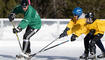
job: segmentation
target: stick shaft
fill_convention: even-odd
[[[22,50],[21,44],[17,33],[16,31],[16,35],[19,45],[19,47],[21,48],[21,52]],[[15,26],[13,22],[10,23],[14,26],[12,27],[15,28]]]

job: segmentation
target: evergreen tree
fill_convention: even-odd
[[[4,14],[5,3],[1,0],[0,1],[0,18],[3,18]]]
[[[72,15],[72,10],[76,7],[81,7],[82,8],[84,13],[93,12],[95,13],[95,17],[97,18],[101,18],[101,19],[105,17],[105,0],[29,0],[31,1],[31,5],[37,10],[41,17],[42,18],[70,18],[74,15]],[[20,4],[22,0],[0,0],[0,17],[3,18],[7,18],[9,13],[10,13],[13,8],[17,6],[16,5]],[[24,15],[19,15],[16,17],[21,17]]]
[[[16,4],[15,0],[10,0],[7,2],[7,5],[6,16],[8,16],[8,13],[9,15],[12,10],[16,5]]]

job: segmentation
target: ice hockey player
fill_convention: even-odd
[[[13,28],[13,33],[17,33],[16,32],[18,33],[22,31],[22,30],[26,28],[25,35],[24,33],[23,40],[23,53],[26,54],[30,54],[31,53],[30,42],[30,38],[36,33],[40,30],[41,26],[41,19],[39,15],[35,9],[30,5],[29,5],[27,0],[22,0],[20,5],[16,6],[15,10],[14,8],[13,10],[9,15],[8,17],[10,22],[12,22],[14,20],[15,16],[16,15],[20,13],[21,13],[25,16],[24,17],[19,24],[17,28]]]
[[[82,8],[78,7],[74,8],[74,10],[72,12],[74,16],[67,25],[65,29],[62,34],[60,34],[59,38],[61,38],[65,36],[67,36],[71,34],[72,34],[71,39],[71,41],[75,41],[78,36],[82,34],[80,34],[82,30],[82,29],[86,29],[84,27],[86,21],[85,17],[85,13],[84,15]]]
[[[87,30],[87,27],[86,26],[87,26],[86,20],[85,17],[84,18],[79,18],[81,16],[82,13],[80,15],[78,14],[79,13],[79,11],[82,11],[82,9],[77,7],[77,8],[76,8],[73,11],[74,18],[72,18],[72,20],[67,24],[66,29],[63,32],[62,34],[60,34],[59,38],[65,37],[64,36],[68,36],[68,35],[72,34],[72,36],[71,36],[71,41],[75,41],[77,37],[79,37],[81,34],[86,33],[88,31],[89,33],[87,34],[87,36],[85,37],[86,40],[88,37],[89,34],[91,34],[92,31],[94,33],[95,32],[95,34],[96,34],[96,33],[94,29],[91,29],[91,30]],[[85,58],[88,57],[88,53],[89,51],[87,52],[86,50],[82,56],[80,56],[80,58]],[[95,49],[91,49],[91,53],[93,53],[93,52],[95,53]],[[99,47],[103,51],[104,49],[102,49],[102,47],[104,45],[100,44],[101,45],[101,48]],[[104,56],[104,54],[99,55],[98,57],[102,55]],[[102,27],[100,29],[102,29],[104,31],[104,29]],[[86,48],[86,44],[84,44]],[[89,47],[85,49],[89,49]],[[92,48],[96,46],[93,46]],[[93,43],[94,41],[91,42]],[[77,10],[79,10],[78,12]],[[95,35],[96,37],[97,35]],[[89,36],[89,38],[91,37]],[[75,12],[75,13],[74,13]],[[99,25],[100,26],[100,25]],[[104,26],[104,25],[103,25]],[[99,34],[100,35],[100,34]],[[84,40],[85,41],[85,40]],[[99,40],[98,40],[99,41]],[[85,42],[86,43],[86,42]],[[89,45],[89,44],[88,44]],[[93,44],[94,45],[94,44]],[[93,51],[94,50],[94,51]],[[92,55],[91,56],[92,56]],[[93,56],[94,56],[94,55]]]
[[[105,49],[101,41],[101,39],[103,36],[105,29],[105,24],[104,26],[105,22],[105,21],[97,19],[94,18],[94,14],[93,13],[90,13],[86,14],[85,18],[86,16],[86,24],[87,22],[86,26],[87,30],[89,33],[85,36],[84,40],[84,44],[85,50],[83,55],[79,57],[81,58],[93,58],[91,59],[96,58],[96,47],[95,44],[101,49],[102,52],[103,53],[97,56],[98,58],[102,58],[105,57]],[[89,51],[90,49],[90,54],[92,54],[88,57]]]

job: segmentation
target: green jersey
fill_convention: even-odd
[[[22,28],[23,29],[27,27],[28,26],[29,26],[34,29],[40,29],[41,27],[41,19],[36,10],[30,5],[29,5],[27,10],[25,11],[23,10],[21,5],[18,5],[12,12],[16,14],[20,13],[24,14],[24,18],[23,19],[19,24],[18,26]]]

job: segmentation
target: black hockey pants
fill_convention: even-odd
[[[101,39],[103,36],[103,34],[98,34],[97,36],[96,34],[93,40],[95,40],[96,45],[101,49],[101,51],[105,53],[105,49],[102,43]]]
[[[23,52],[26,53],[31,53],[30,43],[30,39],[33,35],[39,31],[39,29],[32,29],[32,28],[28,26],[23,37]]]
[[[90,49],[89,50],[90,46],[90,40],[94,38],[94,35],[91,35],[87,34],[84,39],[84,43],[85,53],[88,54]]]
[[[88,54],[90,49],[90,52],[92,52],[96,53],[96,48],[95,44],[100,48],[102,52],[105,52],[104,46],[103,45],[100,39],[103,37],[103,34],[97,34],[99,35],[91,36],[87,35],[84,40],[85,52],[86,53]],[[90,42],[89,43],[89,41],[90,41]]]

